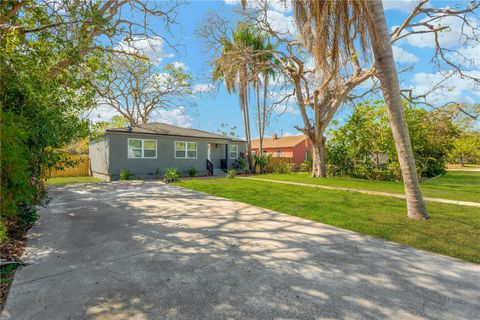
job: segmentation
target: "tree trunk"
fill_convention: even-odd
[[[260,99],[260,89],[259,80],[257,77],[255,84],[256,93],[257,105],[257,114],[258,120],[257,118],[259,137],[259,151],[261,155],[263,151],[263,145],[262,126],[262,117]]]
[[[241,79],[240,84],[240,96],[242,107],[243,114],[244,118],[244,123],[245,131],[247,146],[247,155],[246,155],[249,167],[250,172],[253,172],[252,156],[250,128],[249,110],[248,103],[248,82],[246,82],[246,70],[244,70],[245,74]]]
[[[377,73],[387,107],[389,119],[398,156],[405,189],[408,215],[408,217],[415,219],[428,219],[429,217],[424,202],[416,170],[414,157],[409,136],[401,94],[391,46],[382,4],[382,0],[372,0],[366,2],[371,11],[373,21],[368,25],[374,56]]]
[[[326,141],[325,137],[321,137],[323,138],[318,141],[313,140],[309,137],[308,140],[312,147],[312,166],[311,177],[326,177],[325,142]]]

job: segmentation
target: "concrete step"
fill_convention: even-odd
[[[224,176],[225,174],[226,173],[222,170],[220,169],[216,169],[216,167],[213,171],[213,175],[216,176]]]

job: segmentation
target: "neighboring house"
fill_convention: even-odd
[[[218,174],[232,167],[241,153],[245,153],[246,147],[245,141],[236,138],[228,137],[199,130],[179,127],[162,123],[149,123],[134,127],[107,129],[102,139],[90,143],[89,151],[92,175],[106,179],[118,179],[121,170],[128,170],[134,175],[145,178],[163,174],[167,168],[174,167],[183,173],[194,166],[199,175],[208,174]],[[209,172],[206,166],[210,163],[209,169],[214,169]]]
[[[304,135],[288,136],[279,137],[275,133],[272,138],[263,138],[263,152],[271,155],[275,158],[290,158],[293,163],[300,164],[304,161],[308,159],[310,154],[311,148],[308,142],[306,137]],[[252,139],[252,153],[259,153],[260,139]]]

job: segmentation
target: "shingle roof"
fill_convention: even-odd
[[[108,129],[105,132],[128,133],[148,134],[173,136],[190,137],[204,138],[213,139],[219,139],[235,141],[244,141],[241,139],[233,137],[229,137],[200,130],[175,126],[163,123],[148,123],[133,127],[116,128]]]
[[[303,135],[297,135],[293,136],[288,136],[278,137],[277,139],[269,138],[264,138],[263,141],[263,148],[279,148],[294,147],[306,139],[307,138]],[[258,139],[253,139],[252,142],[252,148],[257,149],[259,149],[260,140]]]

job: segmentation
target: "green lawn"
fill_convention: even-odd
[[[415,221],[407,218],[405,201],[400,199],[341,191],[321,189],[241,179],[230,179],[221,178],[204,180],[185,180],[176,184],[180,186],[247,203],[354,231],[409,245],[413,247],[446,255],[473,262],[480,263],[480,208],[434,203],[426,203],[432,219],[425,221]]]
[[[443,176],[425,180],[420,184],[425,197],[429,197],[478,202],[480,202],[480,172],[448,172]],[[314,184],[370,190],[403,194],[404,190],[403,183],[344,178],[313,178],[307,173],[294,173],[290,174],[268,174],[256,176],[259,178]]]
[[[93,183],[104,182],[104,180],[95,177],[89,176],[82,176],[80,177],[63,177],[49,178],[46,180],[46,184],[53,185],[57,184],[64,185],[68,184],[85,183]]]

